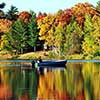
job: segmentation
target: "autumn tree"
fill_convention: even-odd
[[[100,38],[100,31],[99,33],[100,30],[99,25],[100,27],[99,22],[100,20],[99,19],[100,17],[96,16],[95,15],[92,19],[89,15],[86,15],[86,19],[84,27],[85,37],[84,38],[83,45],[82,43],[83,52],[85,55],[90,56],[91,59],[93,56],[96,56],[100,54],[100,41],[99,36]]]
[[[37,17],[37,19],[38,21],[42,19],[44,17],[48,15],[46,13],[42,13],[40,11]]]
[[[92,51],[93,53],[93,48],[92,48],[94,44],[94,41],[92,35],[93,28],[92,19],[90,14],[86,14],[85,16],[84,29],[84,40],[82,45],[83,53],[86,55],[91,54]]]
[[[61,23],[60,22],[56,28],[55,27],[54,38],[54,45],[57,51],[56,52],[58,51],[60,57],[63,53],[64,47],[64,46],[66,35],[65,37],[66,33],[66,32],[63,24]]]
[[[59,14],[58,21],[65,24],[69,24],[71,20],[71,18],[73,14],[72,15],[72,10],[71,9],[67,9],[63,11],[61,11],[63,12],[59,11],[60,13]]]
[[[23,11],[19,13],[18,18],[19,19],[23,20],[24,23],[28,23],[29,19],[31,18],[31,14],[30,13],[26,11]]]
[[[13,22],[7,19],[0,19],[0,35],[2,35],[4,33],[8,32],[10,30],[12,23]]]
[[[93,6],[94,5],[89,4],[91,3],[85,2],[87,3],[79,3],[74,6],[70,9],[72,9],[73,14],[76,18],[77,23],[79,24],[81,28],[84,26],[85,16],[85,14],[91,14],[89,15],[93,16],[97,13],[96,12]]]
[[[95,44],[93,48],[95,48],[95,51],[93,55],[95,56],[99,56],[100,54],[100,16],[96,16],[96,14],[92,19],[94,29],[92,35],[94,40],[94,44]]]
[[[53,37],[54,33],[54,27],[55,29],[54,24],[55,20],[55,16],[51,14],[49,14],[45,17],[41,19],[43,20],[38,20],[38,26],[40,30],[39,35],[40,37],[39,38],[40,40],[44,40],[45,42],[45,44],[49,45],[47,46],[52,46],[54,43]]]

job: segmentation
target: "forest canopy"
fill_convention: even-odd
[[[58,11],[53,14],[48,14],[40,12],[37,16],[34,11],[24,11],[20,12],[17,10],[19,9],[12,5],[6,14],[3,10],[6,4],[5,3],[1,3],[0,6],[0,50],[6,50],[10,52],[11,53],[13,53],[13,51],[17,53],[23,53],[32,51],[36,51],[37,49],[38,48],[43,49],[39,47],[45,45],[59,55],[62,55],[67,56],[65,55],[81,54],[85,56],[83,57],[92,58],[98,56],[100,56],[100,12],[100,1],[98,1],[96,7],[87,2],[85,3],[79,3],[68,9]]]

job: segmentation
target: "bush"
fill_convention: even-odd
[[[51,51],[50,52],[49,50],[48,55],[50,59],[55,58],[57,59],[58,57],[58,55]]]

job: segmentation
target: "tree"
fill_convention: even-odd
[[[28,23],[30,18],[31,18],[31,14],[30,13],[26,11],[23,11],[19,13],[18,19],[24,20],[23,21],[24,23]]]
[[[90,14],[86,14],[85,17],[84,28],[84,32],[85,34],[84,35],[90,34],[93,30],[92,18]]]
[[[5,16],[6,18],[12,21],[16,21],[18,17],[17,12],[18,14],[18,8],[16,8],[16,7],[12,5],[11,8],[10,8]]]
[[[63,11],[63,12],[59,14],[58,21],[62,23],[69,24],[71,20],[72,14],[72,10],[71,9],[67,9]]]
[[[89,15],[93,16],[97,13],[96,12],[93,6],[94,5],[89,4],[91,3],[85,2],[87,3],[79,3],[72,7],[72,10],[73,14],[76,18],[77,23],[79,24],[81,28],[83,27],[85,19],[85,14],[91,14]]]
[[[2,9],[4,8],[6,4],[4,2],[0,4],[0,13],[0,18],[3,18],[4,17],[4,13],[3,10],[1,10]]]
[[[61,23],[60,22],[56,28],[55,27],[54,38],[54,47],[55,45],[56,49],[59,49],[57,51],[59,52],[59,56],[61,56],[61,52],[62,54],[64,49],[65,38],[66,32],[63,24]]]
[[[46,45],[51,46],[55,45],[54,44],[54,40],[53,39],[55,38],[53,38],[55,26],[54,27],[55,20],[55,18],[56,20],[55,15],[49,14],[47,16],[42,18],[42,20],[38,20],[38,26],[40,30],[39,35],[40,37],[39,38],[40,40],[44,40]]]
[[[27,45],[26,40],[26,32],[27,32],[23,22],[22,20],[17,20],[17,21],[13,23],[11,30],[6,34],[6,37],[5,37],[8,42],[6,43],[8,44],[5,44],[4,48],[8,50],[9,51],[10,50],[11,51],[15,50],[17,54],[18,53],[23,53],[23,49],[24,51],[27,46],[26,43]]]
[[[36,15],[32,10],[31,12],[31,16],[32,16],[27,24],[28,29],[27,36],[27,42],[29,46],[33,48],[34,46],[34,51],[37,51],[35,50],[36,48],[38,38],[38,34],[37,23]]]
[[[6,4],[3,2],[0,4],[0,9],[3,9],[4,8]]]
[[[11,27],[12,23],[10,20],[6,19],[0,19],[0,33],[5,33],[9,31]]]
[[[82,52],[81,51],[81,33],[82,31],[75,20],[75,19],[73,16],[72,19],[69,25],[66,26],[66,41],[64,45],[65,52],[68,54],[73,54]]]
[[[100,13],[100,0],[97,2],[96,8]]]
[[[48,15],[46,13],[42,13],[40,11],[37,17],[37,20],[40,20],[44,17]]]
[[[100,27],[99,21],[100,23],[100,17],[95,15],[92,19],[89,15],[86,15],[85,27],[84,28],[85,35],[84,40],[82,45],[83,53],[88,56],[90,56],[90,58],[94,56],[100,55],[100,37],[99,39],[100,35],[100,31],[99,33],[100,29],[99,27]]]

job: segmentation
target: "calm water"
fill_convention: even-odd
[[[0,68],[0,100],[100,100],[100,90],[99,92],[100,86],[100,62],[72,62],[74,61],[70,62],[70,61],[66,64],[66,68],[64,69],[47,69],[49,70],[45,69],[42,73],[39,71],[35,69],[30,69],[32,68],[27,66],[23,67],[13,66],[12,67],[6,66],[5,67],[1,65]],[[16,64],[15,62],[14,64]],[[11,62],[10,63],[11,65]]]

